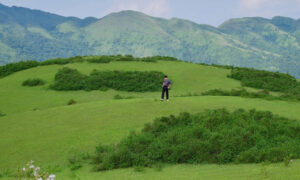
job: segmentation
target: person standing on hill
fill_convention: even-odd
[[[169,89],[171,86],[171,82],[168,78],[168,76],[165,76],[163,81],[162,92],[161,101],[165,100],[164,99],[164,95],[166,92],[166,98],[168,102],[169,100]]]

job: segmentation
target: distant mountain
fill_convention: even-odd
[[[149,16],[136,11],[125,11],[110,14],[100,19],[92,18],[81,19],[73,17],[66,17],[31,9],[16,7],[8,7],[0,4],[0,64],[30,59],[43,60],[56,57],[65,57],[78,55],[123,54],[130,54],[137,56],[168,55],[187,61],[251,67],[276,71],[287,72],[299,78],[300,74],[300,21],[284,17],[276,17],[272,19],[258,18],[250,18],[232,19],[217,27],[206,25],[200,25],[187,20],[173,18],[168,20]]]

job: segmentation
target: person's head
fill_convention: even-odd
[[[166,76],[165,74],[164,79],[167,80],[168,78],[167,74]]]

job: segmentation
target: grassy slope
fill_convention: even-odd
[[[0,108],[4,113],[9,114],[37,109],[43,109],[51,107],[61,106],[65,105],[70,98],[73,98],[80,103],[84,102],[95,101],[110,99],[116,94],[127,96],[140,97],[158,97],[156,93],[131,93],[111,91],[105,92],[96,91],[90,92],[81,91],[75,92],[58,92],[47,90],[47,86],[52,83],[56,72],[64,66],[54,65],[52,66],[39,67],[16,73],[12,75],[0,80]],[[220,69],[212,67],[206,67],[189,63],[167,62],[152,63],[132,62],[114,62],[109,64],[91,64],[87,63],[73,64],[66,65],[66,66],[77,69],[86,74],[90,73],[93,69],[106,70],[155,70],[160,71],[169,75],[171,80],[174,80],[174,87],[172,91],[172,95],[183,95],[189,93],[198,93],[215,88],[219,88],[230,89],[234,87],[240,87],[239,82],[231,79],[224,79],[229,72],[229,70]],[[41,78],[47,82],[46,86],[33,88],[31,87],[23,87],[22,82],[29,78]]]
[[[107,143],[116,142],[133,130],[139,130],[145,122],[150,122],[156,117],[164,115],[177,114],[182,111],[197,112],[205,109],[226,107],[230,109],[241,108],[255,108],[261,110],[268,110],[283,116],[300,120],[299,114],[300,104],[295,102],[269,101],[258,99],[247,99],[235,97],[173,97],[171,102],[158,102],[160,93],[131,93],[111,91],[103,92],[98,91],[88,92],[81,91],[75,92],[57,92],[49,90],[45,87],[22,87],[21,83],[28,78],[39,77],[47,81],[47,85],[53,81],[54,75],[61,66],[54,65],[52,66],[38,67],[17,73],[0,80],[0,110],[8,115],[0,118],[0,168],[12,168],[20,166],[32,159],[42,166],[59,166],[65,170],[57,175],[62,179],[70,178],[74,179],[75,175],[65,169],[67,165],[67,160],[70,154],[77,152],[93,152],[95,147],[99,143]],[[144,63],[136,62],[115,62],[110,64],[71,64],[66,66],[77,68],[84,73],[88,73],[94,69],[107,70],[157,70],[168,74],[174,82],[172,95],[183,95],[189,93],[200,93],[206,90],[216,88],[230,89],[240,86],[239,82],[226,78],[228,70],[179,62]],[[155,177],[163,179],[179,179],[188,178],[193,179],[201,177],[207,179],[214,179],[222,177],[224,179],[242,179],[253,179],[261,169],[260,165],[231,165],[227,166],[205,165],[192,166],[188,165],[179,165],[177,166],[169,166],[160,173],[151,170],[138,174],[129,169],[98,173],[89,173],[90,165],[75,172],[81,179],[118,179],[126,177],[130,179],[151,179]],[[270,177],[288,176],[292,179],[297,178],[297,170],[300,166],[300,162],[296,161],[291,168],[283,168],[282,164],[272,165],[270,172]],[[135,97],[134,99],[120,100],[113,100],[113,96],[117,94]],[[65,105],[71,97],[80,103],[72,106]],[[34,107],[39,109],[34,111]]]

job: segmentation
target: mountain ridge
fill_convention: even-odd
[[[209,25],[198,24],[188,20],[177,18],[166,19],[150,16],[140,12],[129,10],[109,14],[100,19],[91,17],[83,19],[72,17],[66,17],[37,10],[19,7],[10,7],[0,4],[0,64],[32,59],[41,60],[59,57],[66,57],[79,55],[126,54],[131,54],[135,56],[149,56],[158,55],[173,56],[179,59],[200,63],[230,65],[284,72],[289,73],[299,78],[300,74],[300,19],[295,19],[279,16],[269,19],[260,17],[231,19],[216,27]]]

